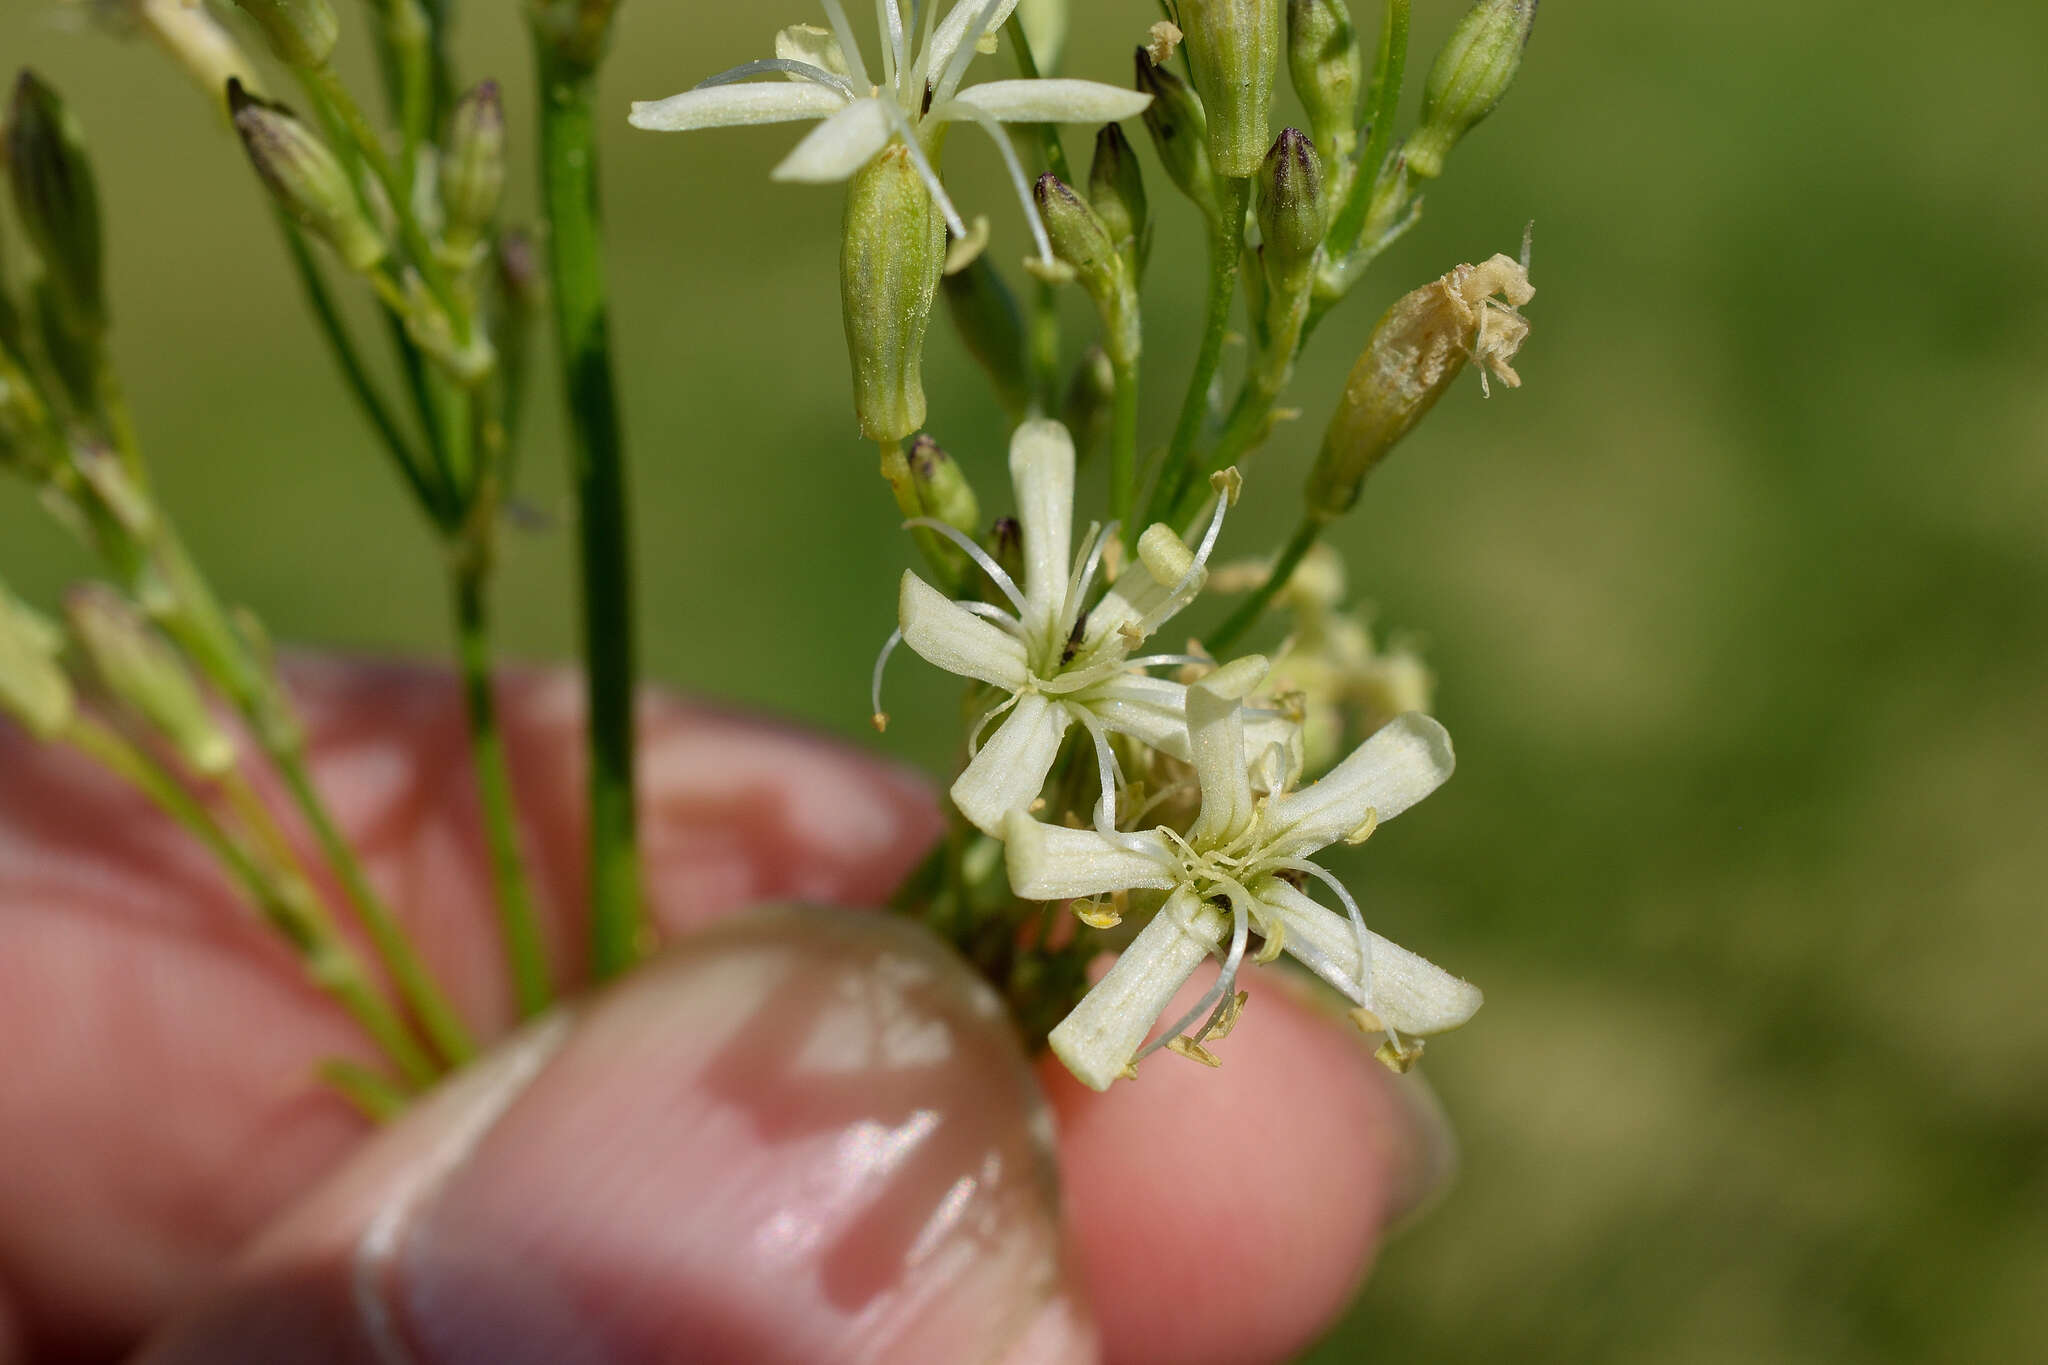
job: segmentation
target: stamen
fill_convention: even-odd
[[[1123,784],[1119,765],[1109,743],[1106,727],[1084,707],[1069,707],[1069,713],[1079,719],[1095,744],[1101,793],[1098,800],[1095,818],[1097,832],[1113,838],[1118,831],[1115,815],[1116,800]]]
[[[1026,609],[1024,596],[1004,569],[978,545],[956,528],[934,518],[919,517],[906,520],[902,525],[904,529],[927,529],[946,538],[973,560],[1011,601],[1021,616]]]
[[[1360,954],[1360,968],[1355,999],[1360,1006],[1371,1010],[1373,1006],[1371,938],[1357,903],[1343,883],[1317,865],[1306,860],[1286,860],[1281,866],[1313,876],[1336,893],[1343,904],[1351,921]]]
[[[896,0],[875,0],[877,23],[882,39],[883,87],[895,93],[898,74],[903,57],[902,47],[904,39],[903,21]]]
[[[1173,1039],[1183,1036],[1198,1019],[1210,1016],[1203,1028],[1192,1041],[1199,1042],[1221,1018],[1225,1001],[1234,995],[1236,975],[1242,963],[1248,938],[1249,922],[1242,904],[1233,897],[1234,925],[1231,946],[1216,981],[1191,1010],[1184,1015],[1165,1033],[1141,1050],[1133,1060],[1140,1061],[1154,1051],[1170,1044]]]
[[[1121,523],[1112,522],[1106,527],[1091,522],[1084,540],[1082,553],[1077,559],[1075,568],[1070,578],[1059,621],[1061,633],[1072,640],[1083,617],[1080,609],[1101,562],[1105,548],[1117,533]]]
[[[755,75],[778,73],[792,75],[804,80],[830,88],[844,95],[850,102],[860,96],[844,77],[806,62],[781,58],[767,58],[748,62],[697,82],[696,89],[712,88],[740,82]]]
[[[907,114],[892,101],[883,100],[878,103],[895,126],[935,204],[939,208],[953,237],[964,238],[968,236],[966,225],[945,191],[937,172],[926,156],[918,137],[916,127]]]
[[[1212,664],[1214,660],[1189,654],[1157,654],[1124,659],[1123,665],[1126,669],[1171,666],[1189,666],[1206,667]],[[1245,713],[1248,717],[1259,713],[1248,707]]]
[[[1022,207],[1041,262],[1056,263],[1046,229],[1038,212],[1029,182],[1013,144],[1000,123],[991,116],[977,112],[973,119],[995,142]]]
[[[872,89],[873,85],[868,76],[858,43],[855,39],[840,0],[821,0],[838,43],[844,55],[857,86],[863,89]]]
[[[1149,635],[1186,605],[1183,595],[1204,576],[1207,562],[1217,542],[1228,506],[1228,498],[1219,495],[1204,536],[1188,569],[1163,602],[1138,623],[1137,628],[1143,635]]]
[[[962,35],[961,41],[949,59],[947,66],[936,85],[934,103],[942,103],[952,98],[976,52],[981,38],[986,35],[989,23],[1002,0],[986,0],[976,18]],[[963,4],[972,0],[962,0]]]
[[[905,74],[904,89],[904,105],[909,106],[911,92],[918,92],[920,107],[926,107],[925,97],[929,94],[929,58],[939,0],[914,0],[920,16],[918,24],[920,34],[914,66]]]
[[[894,651],[903,641],[903,632],[899,628],[891,633],[881,650],[873,669],[871,685],[871,712],[873,722],[878,732],[886,731],[888,717],[882,706],[881,693],[883,678],[886,665]]]
[[[1009,613],[990,603],[975,601],[960,600],[955,604],[968,611],[990,621],[1020,636],[1024,633],[1022,623]]]
[[[1003,701],[987,709],[974,723],[970,728],[968,755],[970,760],[977,755],[985,732],[990,723],[1018,704],[1023,694],[1021,692],[1012,694]]]

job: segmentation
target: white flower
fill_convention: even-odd
[[[1186,708],[1191,747],[1202,790],[1201,813],[1184,836],[1167,828],[1133,833],[1061,828],[1014,813],[1006,823],[1007,860],[1013,890],[1025,899],[1058,900],[1136,889],[1168,891],[1170,897],[1103,978],[1049,1036],[1050,1047],[1083,1083],[1102,1090],[1151,1049],[1172,1043],[1206,1015],[1197,1032],[1177,1048],[1207,1062],[1201,1042],[1227,1031],[1239,1007],[1234,983],[1254,926],[1266,941],[1265,957],[1288,951],[1361,1007],[1361,1021],[1387,1032],[1389,1060],[1403,1065],[1417,1051],[1401,1035],[1431,1035],[1463,1025],[1482,1003],[1479,990],[1367,930],[1353,897],[1308,856],[1338,841],[1358,842],[1446,781],[1454,763],[1449,737],[1436,721],[1412,712],[1388,724],[1316,785],[1268,798],[1255,795],[1245,773],[1242,699],[1263,681],[1267,661],[1250,656],[1189,687]],[[1150,1047],[1139,1050],[1160,1013],[1205,957],[1223,948],[1223,971],[1201,1001]],[[1347,913],[1340,915],[1309,899],[1295,883],[1307,877],[1322,881],[1341,899]]]
[[[999,125],[1009,123],[1111,122],[1134,116],[1149,103],[1149,96],[1096,82],[1071,79],[996,80],[961,89],[968,65],[1016,8],[1018,0],[958,0],[942,23],[935,23],[939,0],[910,0],[911,18],[906,22],[900,0],[877,0],[882,36],[882,80],[872,83],[839,0],[822,0],[832,28],[796,25],[778,34],[775,57],[740,65],[665,100],[634,103],[629,122],[643,129],[666,131],[823,119],[771,173],[775,179],[819,183],[845,180],[894,140],[905,144],[955,238],[966,238],[969,231],[943,188],[935,169],[944,126],[965,120],[979,124],[995,139],[1025,210],[1042,260],[1052,255],[1016,153]],[[788,83],[743,83],[748,77],[780,73]]]
[[[939,668],[990,684],[1008,694],[973,727],[976,735],[1000,717],[1000,722],[950,789],[955,804],[975,827],[999,836],[1008,813],[1026,808],[1037,798],[1071,725],[1083,725],[1095,745],[1103,799],[1098,805],[1097,826],[1110,829],[1121,772],[1107,739],[1110,732],[1126,734],[1184,760],[1190,757],[1182,684],[1142,673],[1146,667],[1203,662],[1184,655],[1133,656],[1136,648],[1199,594],[1230,497],[1220,491],[1200,544],[1193,552],[1169,527],[1156,523],[1139,538],[1138,557],[1091,608],[1087,599],[1115,527],[1090,526],[1077,556],[1072,549],[1075,454],[1071,436],[1057,421],[1036,420],[1020,425],[1012,440],[1010,463],[1022,535],[1025,580],[1021,588],[973,542],[943,523],[921,518],[908,523],[947,536],[974,558],[1014,606],[1014,613],[987,604],[955,602],[908,570],[900,583],[898,634],[893,637]],[[1249,754],[1263,762],[1269,784],[1278,785],[1298,766],[1299,734],[1283,717],[1261,715],[1251,725]],[[877,714],[881,671],[888,649],[876,668]]]

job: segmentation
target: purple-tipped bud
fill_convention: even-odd
[[[51,293],[68,331],[94,337],[106,327],[101,214],[94,175],[81,128],[55,90],[25,69],[15,83],[6,129],[6,169],[18,219],[44,265]]]
[[[279,60],[296,69],[315,70],[325,66],[332,55],[339,38],[339,18],[329,0],[236,0],[239,5],[261,29]]]
[[[368,219],[341,163],[316,135],[282,106],[250,96],[236,80],[229,83],[229,103],[233,122],[253,166],[276,202],[290,215],[331,246],[351,269],[364,272],[382,261],[389,249],[382,235]]]
[[[1269,272],[1285,275],[1312,261],[1325,231],[1327,209],[1320,163],[1309,136],[1290,126],[1278,136],[1261,166],[1257,184],[1257,211]]]
[[[1164,65],[1155,64],[1148,49],[1136,48],[1134,88],[1153,97],[1141,116],[1168,176],[1182,192],[1209,213],[1215,210],[1214,172],[1210,162],[1207,120],[1201,100],[1189,85]]]
[[[1106,124],[1098,133],[1089,179],[1089,200],[1134,275],[1142,271],[1150,241],[1147,198],[1136,153],[1117,124]]]
[[[451,115],[447,148],[441,170],[441,190],[446,219],[446,235],[451,246],[461,251],[488,233],[498,211],[505,180],[506,133],[502,100],[497,82],[486,80],[463,96]]]

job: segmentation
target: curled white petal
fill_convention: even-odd
[[[871,97],[845,104],[803,139],[771,173],[772,179],[808,183],[827,183],[845,180],[888,144],[893,130],[888,111],[879,100]]]
[[[1024,422],[1013,435],[1010,450],[1010,468],[1017,503],[1024,559],[1025,623],[1027,631],[1042,637],[1054,628],[1064,602],[1072,555],[1072,523],[1075,474],[1075,451],[1071,437],[1060,423],[1043,419]]]
[[[1029,900],[1059,900],[1129,889],[1167,889],[1175,885],[1176,875],[1171,854],[1156,834],[1147,832],[1111,839],[1096,831],[1049,825],[1016,811],[1003,824],[1007,866],[1013,892]]]
[[[1227,844],[1250,822],[1253,814],[1253,798],[1246,760],[1243,699],[1263,681],[1269,666],[1262,656],[1248,656],[1232,662],[1187,689],[1186,707],[1191,753],[1202,794],[1200,814],[1187,835],[1191,844]]]
[[[1049,1035],[1048,1045],[1076,1077],[1095,1090],[1104,1090],[1124,1072],[1171,999],[1221,940],[1229,921],[1185,888],[1175,894],[1131,942],[1105,976]]]
[[[953,801],[970,823],[989,834],[1001,835],[1007,815],[1028,808],[1038,797],[1071,721],[1063,706],[1036,692],[1022,695],[994,733],[984,742],[950,789]]]
[[[987,81],[965,88],[944,105],[933,108],[931,117],[939,119],[986,117],[1001,122],[1062,123],[1108,123],[1134,117],[1149,105],[1150,95],[1088,80],[1056,78]]]
[[[695,89],[661,100],[634,102],[628,120],[636,128],[655,131],[680,131],[828,118],[849,108],[845,97],[829,87],[810,83],[782,82],[724,85]]]
[[[1377,934],[1370,933],[1372,1010],[1383,1025],[1404,1034],[1427,1036],[1457,1028],[1469,1020],[1484,1002],[1480,989]],[[1268,916],[1283,925],[1283,947],[1338,990],[1356,1001],[1361,961],[1356,933],[1350,921],[1276,877],[1252,888]]]
[[[899,621],[904,643],[926,660],[944,670],[1013,691],[1023,688],[1028,680],[1024,647],[1013,635],[957,604],[908,570],[901,580],[899,595]]]
[[[1387,724],[1317,783],[1273,802],[1267,815],[1275,834],[1269,846],[1277,856],[1294,856],[1325,847],[1356,831],[1372,815],[1385,822],[1425,798],[1451,776],[1455,762],[1450,736],[1437,721],[1419,713],[1408,713]]]
[[[1189,757],[1185,707],[1186,686],[1171,680],[1130,673],[1115,675],[1071,700],[1089,708],[1108,729],[1134,737],[1146,745],[1185,760]]]
[[[936,86],[949,78],[955,84],[972,55],[960,53],[963,40],[970,46],[979,42],[984,35],[1000,28],[1016,7],[1017,0],[979,0],[959,0],[933,33],[926,49],[925,63],[928,80]],[[964,58],[958,69],[952,68],[956,55]],[[936,5],[940,0],[926,0]]]

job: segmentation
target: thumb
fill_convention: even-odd
[[[538,1021],[379,1136],[259,1238],[224,1286],[142,1352],[147,1365],[290,1360],[420,1365],[698,1361],[1094,1361],[1093,1334],[1062,1279],[1049,1117],[997,999],[921,930],[880,916],[786,910],[744,915],[687,939],[672,953],[580,1008]]]

